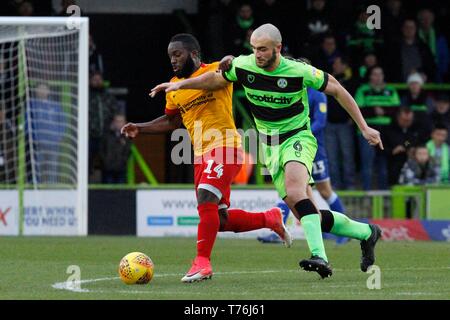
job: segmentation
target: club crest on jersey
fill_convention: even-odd
[[[255,76],[251,74],[250,73],[247,77],[247,79],[249,83],[253,83],[255,79]]]
[[[288,83],[287,84],[287,80],[283,78],[279,78],[281,79],[278,79],[277,83],[278,87],[282,88],[286,88]]]

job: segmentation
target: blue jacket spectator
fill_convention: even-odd
[[[63,139],[66,128],[66,122],[62,106],[58,102],[50,100],[50,92],[49,87],[45,84],[39,84],[34,90],[34,97],[30,99],[28,112],[26,112],[26,130],[27,138],[31,137],[32,141],[29,146],[31,155],[35,162],[35,167],[36,181],[43,183],[51,183],[62,182],[58,180],[60,148],[60,144]]]
[[[327,34],[323,37],[320,48],[317,54],[312,58],[313,64],[322,70],[331,73],[333,64],[335,59],[342,56],[337,46],[337,42],[335,37],[331,34]]]
[[[65,130],[64,115],[62,107],[59,103],[53,101],[36,99],[30,99],[30,114],[32,133],[33,140],[39,143],[56,144],[62,140]]]

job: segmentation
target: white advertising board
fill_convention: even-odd
[[[80,215],[85,213],[77,212],[77,192],[69,190],[28,190],[24,192],[24,227],[23,231],[24,235],[78,235],[80,228]]]
[[[197,233],[197,226],[199,219],[197,211],[197,204],[194,190],[139,190],[136,197],[137,201],[137,236],[195,236]],[[275,206],[279,200],[276,191],[268,190],[233,190],[231,193],[231,204],[230,208],[237,208],[252,212],[261,212]],[[262,229],[255,231],[242,233],[224,232],[219,233],[219,237],[241,237],[252,238],[269,233],[269,229]],[[303,231],[297,219],[291,214],[288,219],[287,224],[288,228],[296,239],[304,239]],[[321,208],[326,208],[326,203],[321,199],[317,199]]]

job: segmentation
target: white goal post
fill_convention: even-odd
[[[0,17],[0,235],[87,235],[88,165],[88,111],[89,19],[84,17]]]

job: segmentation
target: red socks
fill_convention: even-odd
[[[213,203],[206,203],[198,205],[198,209],[200,220],[198,227],[197,240],[197,256],[205,257],[209,259],[220,225],[218,210],[218,205]],[[227,222],[222,231],[245,232],[260,229],[266,227],[265,213],[252,213],[239,209],[229,209]]]
[[[213,203],[206,203],[198,205],[198,209],[200,220],[198,227],[197,240],[197,256],[207,257],[209,260],[211,253],[220,225],[220,222],[218,212],[218,205]]]
[[[239,209],[228,209],[228,217],[227,222],[222,231],[244,232],[249,231],[256,230],[261,228],[265,228],[265,217],[264,213],[252,213]]]

